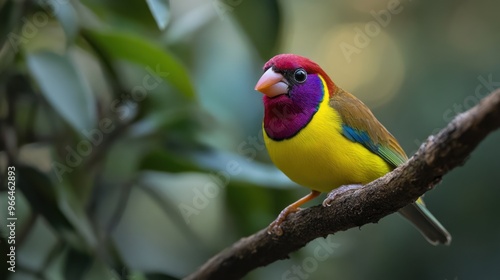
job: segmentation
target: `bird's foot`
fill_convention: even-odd
[[[286,219],[289,214],[301,210],[299,207],[305,203],[315,198],[320,195],[320,191],[312,190],[309,194],[305,196],[283,209],[275,221],[274,221],[269,225],[267,230],[268,234],[273,234],[273,232],[276,236],[280,236],[283,235],[283,231],[281,227],[281,225]]]
[[[279,236],[283,235],[283,230],[281,227],[281,225],[286,219],[289,214],[300,211],[301,209],[297,207],[292,207],[291,208],[292,204],[281,211],[277,218],[268,226],[267,230],[268,234],[276,234],[274,235]]]
[[[331,206],[332,202],[339,197],[340,197],[349,192],[354,191],[363,187],[363,185],[359,184],[351,184],[347,185],[343,185],[338,188],[335,189],[328,193],[327,198],[323,201],[322,206],[327,207]]]

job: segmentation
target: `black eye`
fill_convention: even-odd
[[[294,80],[299,83],[303,83],[307,78],[307,73],[304,69],[300,68],[296,70],[295,69],[294,76]]]

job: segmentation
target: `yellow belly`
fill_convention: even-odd
[[[326,91],[325,95],[317,112],[307,126],[291,139],[277,141],[270,139],[264,130],[265,143],[270,157],[276,166],[292,180],[298,184],[317,191],[326,192],[345,184],[364,184],[382,176],[393,169],[381,158],[358,143],[353,142],[342,135],[341,119],[337,112],[328,105],[329,97]]]

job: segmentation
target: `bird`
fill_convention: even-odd
[[[322,206],[329,206],[340,189],[344,191],[357,189],[391,171],[409,159],[396,139],[377,119],[366,105],[352,94],[337,86],[319,65],[308,58],[294,54],[278,54],[269,60],[263,67],[264,73],[257,82],[255,89],[263,94],[264,115],[262,125],[265,145],[272,162],[292,181],[311,190],[309,194],[286,207],[268,227],[268,234],[283,235],[281,225],[289,214],[300,210],[300,206],[324,193],[329,193]],[[420,198],[414,202],[400,209],[399,213],[413,224],[432,245],[440,244],[449,245],[451,241],[451,235],[424,205],[423,200]]]

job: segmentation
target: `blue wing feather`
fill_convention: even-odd
[[[344,136],[350,140],[361,144],[368,149],[381,157],[386,161],[395,167],[403,163],[406,159],[391,149],[382,145],[374,143],[366,131],[361,131],[351,127],[343,123],[342,128],[342,132]]]
[[[342,128],[343,135],[353,142],[357,142],[361,144],[367,148],[371,151],[375,153],[377,153],[378,149],[378,145],[375,145],[371,139],[370,138],[367,132],[358,130],[348,126],[348,125],[344,124],[343,123]]]

